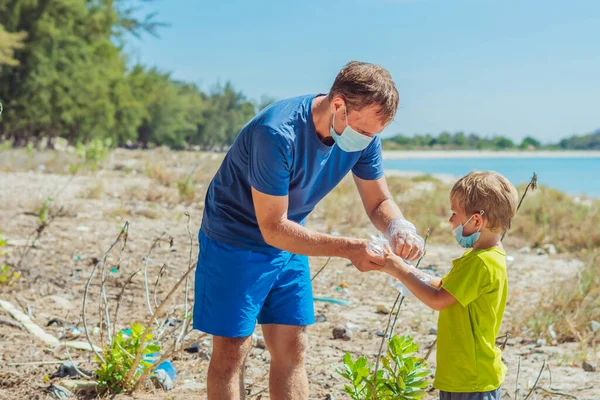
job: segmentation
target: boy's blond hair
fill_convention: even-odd
[[[493,171],[474,171],[459,179],[455,184],[451,191],[450,197],[458,203],[468,216],[484,211],[483,217],[487,220],[489,230],[495,230],[501,228],[503,232],[510,228],[512,219],[516,212],[518,197],[518,192],[512,183],[503,176]]]

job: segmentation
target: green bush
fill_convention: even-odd
[[[381,364],[383,368],[376,371],[377,378],[375,382],[375,375],[370,372],[374,367],[368,363],[367,357],[363,356],[354,361],[349,353],[345,353],[343,369],[336,368],[336,372],[350,382],[344,386],[345,392],[354,400],[372,399],[374,394],[376,399],[381,400],[399,399],[404,400],[420,400],[426,395],[425,389],[431,383],[426,379],[432,372],[426,368],[425,361],[414,354],[418,351],[418,346],[410,335],[399,336],[395,335],[388,342],[388,349],[387,354],[381,357]]]

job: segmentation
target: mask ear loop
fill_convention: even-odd
[[[483,216],[485,212],[484,210],[480,210],[479,215]],[[479,232],[480,232],[481,228],[481,227],[476,231]]]

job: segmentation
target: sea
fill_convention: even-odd
[[[415,171],[431,174],[441,174],[457,176],[462,176],[473,170],[493,170],[500,173],[506,177],[514,184],[528,183],[535,172],[538,177],[538,184],[548,186],[565,192],[574,196],[584,196],[588,198],[600,199],[600,156],[586,157],[522,157],[513,157],[467,158],[463,156],[459,158],[422,158],[384,159],[384,169],[388,170]]]

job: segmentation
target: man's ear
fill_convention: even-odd
[[[331,102],[331,111],[335,113],[336,112],[341,108],[346,106],[345,101],[341,96],[334,96],[334,97]]]

